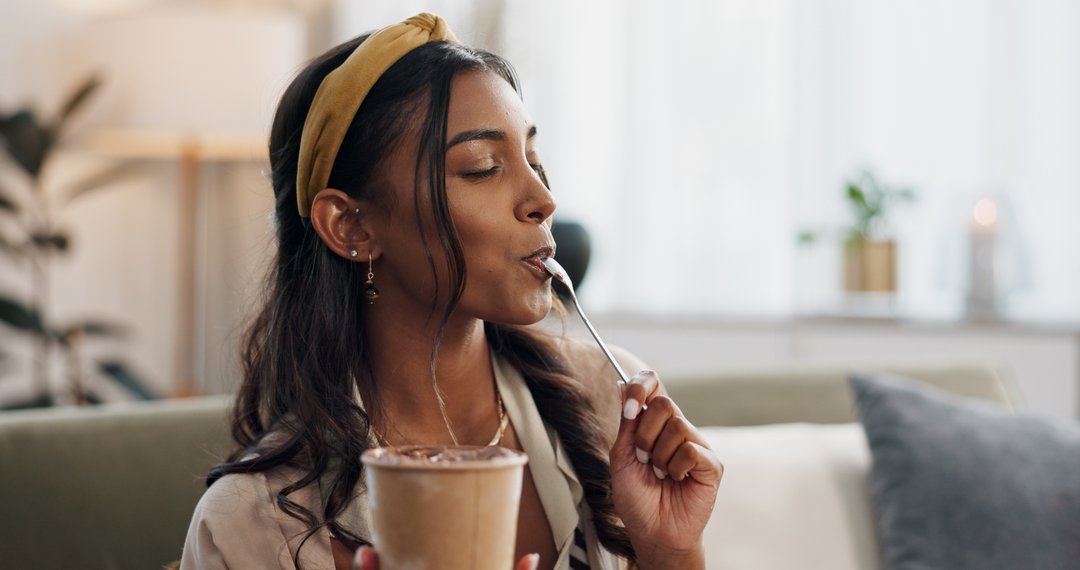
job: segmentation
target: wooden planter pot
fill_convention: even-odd
[[[887,293],[895,292],[897,287],[896,254],[896,244],[892,241],[861,241],[847,244],[844,249],[844,289],[848,292],[864,292]]]

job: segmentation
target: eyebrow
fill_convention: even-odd
[[[504,131],[493,129],[476,129],[462,132],[453,137],[448,143],[446,147],[448,149],[458,144],[470,141],[479,140],[485,140],[504,141],[507,137]],[[527,135],[527,140],[530,140],[537,135],[537,127],[534,125],[529,128]]]

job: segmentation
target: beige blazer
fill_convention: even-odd
[[[279,510],[274,498],[279,490],[303,474],[292,468],[278,468],[264,473],[227,475],[211,486],[199,501],[190,524],[181,559],[181,569],[266,568],[296,569],[293,559],[298,551],[303,569],[334,570],[328,530],[322,527],[299,548],[307,532],[305,523]],[[580,484],[557,433],[543,422],[523,378],[517,370],[500,359],[493,361],[496,381],[517,436],[529,460],[528,465],[550,525],[558,552],[555,569],[569,569],[569,555],[579,518],[578,505],[582,505],[583,516],[590,517]],[[623,561],[604,549],[598,542],[593,524],[585,524],[585,535],[590,566],[594,570],[613,570],[625,568]],[[340,518],[343,525],[360,536],[370,536],[370,514],[366,493],[361,491]],[[291,499],[316,513],[322,513],[322,485],[315,484],[292,494]]]

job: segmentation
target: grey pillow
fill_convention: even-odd
[[[985,403],[959,398],[896,376],[851,377],[858,414],[866,432],[873,458],[871,484],[884,563],[889,570],[963,570],[1030,569],[1051,570],[1080,568],[1080,425],[1029,414],[1012,414]]]

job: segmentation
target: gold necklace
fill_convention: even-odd
[[[500,444],[504,436],[509,420],[501,394],[496,386],[496,396],[497,400],[499,425],[495,434],[491,440],[486,444],[486,448]],[[380,446],[385,447],[390,446],[385,439],[373,425],[370,428]]]

